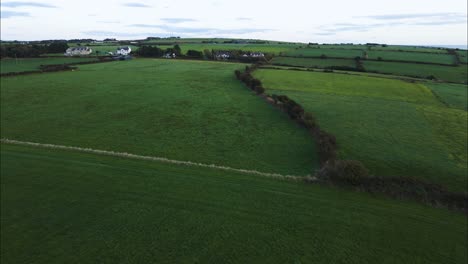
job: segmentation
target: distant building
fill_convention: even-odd
[[[131,52],[131,48],[128,46],[124,46],[126,47],[121,47],[117,48],[116,54],[119,55],[126,56],[130,54]]]
[[[217,59],[229,59],[231,56],[231,52],[227,51],[217,51],[214,53],[214,57]]]
[[[165,53],[167,54],[163,55],[163,58],[169,59],[174,58],[176,58],[176,54],[174,53]]]
[[[92,53],[92,49],[91,49],[88,47],[83,47],[80,46],[76,47],[72,47],[67,49],[64,55],[69,56],[86,55],[88,55]]]

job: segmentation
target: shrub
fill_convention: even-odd
[[[257,94],[263,94],[265,91],[265,89],[261,86],[256,86],[255,90]]]
[[[237,79],[240,79],[241,75],[241,72],[239,70],[235,70],[235,72],[234,72]]]
[[[335,184],[340,185],[346,185],[357,186],[362,184],[366,179],[370,177],[368,171],[362,163],[358,161],[354,160],[338,160],[336,161],[328,161],[317,174],[317,177],[322,180],[329,181]]]

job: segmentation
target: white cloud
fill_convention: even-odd
[[[143,37],[150,32],[152,36],[167,36],[175,34],[183,36],[216,37],[235,37],[308,42],[352,42],[356,43],[377,42],[392,44],[463,44],[467,43],[466,0],[415,0],[411,1],[403,0],[355,0],[351,1],[331,0],[318,2],[307,0],[292,0],[282,3],[265,0],[239,0],[235,1],[205,0],[192,1],[188,0],[80,0],[79,2],[58,0],[30,0],[28,1],[2,1],[1,39],[19,39],[20,40],[78,38],[98,38],[106,32],[111,33],[114,37],[127,39],[135,37]],[[150,25],[147,27],[135,27],[130,25]]]

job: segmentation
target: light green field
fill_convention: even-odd
[[[467,166],[467,111],[447,107],[438,100],[429,89],[423,85],[405,82],[398,80],[350,75],[312,72],[262,69],[255,72],[255,76],[261,79],[269,94],[285,94],[302,104],[306,110],[314,114],[323,128],[336,136],[339,147],[339,156],[344,159],[357,159],[364,163],[376,176],[411,176],[439,183],[455,191],[466,192],[467,180],[466,170]]]
[[[335,66],[343,66],[355,68],[357,63],[353,60],[339,59],[331,59],[309,58],[283,57],[274,57],[271,62],[272,64],[277,65],[283,65],[303,67],[314,68],[323,68]]]
[[[1,144],[1,215],[1,263],[257,263],[465,263],[467,259],[467,219],[463,214],[403,202],[372,198],[368,195],[317,186],[199,168],[51,150],[36,149]]]
[[[5,78],[1,78],[1,137],[35,142],[77,146],[154,156],[163,156],[171,159],[184,160],[278,173],[302,175],[311,174],[317,166],[317,156],[314,141],[305,129],[299,127],[286,116],[256,96],[234,77],[234,70],[246,67],[242,64],[195,61],[173,61],[154,59],[136,59],[129,61],[122,61],[80,66],[78,71]]]
[[[445,66],[433,65],[421,64],[405,63],[391,62],[363,61],[366,71],[373,71],[377,72],[408,76],[425,78],[432,75],[441,80],[452,82],[464,83],[468,81],[468,65],[450,66]]]
[[[30,71],[34,71],[39,70],[40,65],[64,64],[76,63],[78,62],[93,61],[97,58],[28,58],[24,59],[22,58],[17,60],[13,59],[4,59],[0,60],[0,73],[19,72]]]
[[[427,85],[436,95],[443,103],[450,107],[464,110],[468,110],[468,99],[467,92],[468,86],[466,85],[451,84],[441,83],[427,83]]]
[[[378,59],[379,57],[385,60],[394,60],[405,61],[422,62],[435,63],[451,65],[455,63],[455,59],[453,55],[447,54],[428,53],[416,52],[409,52],[387,51],[378,51],[372,50],[368,52],[368,59]]]
[[[320,48],[299,48],[284,52],[281,54],[285,56],[298,57],[319,57],[323,55],[332,58],[349,58],[362,57],[363,53],[361,50],[347,49],[340,49]]]

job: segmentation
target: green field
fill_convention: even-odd
[[[447,54],[447,50],[445,48],[425,47],[412,46],[392,45],[388,45],[385,47],[381,45],[377,46],[370,46],[359,44],[352,45],[350,44],[329,44],[325,45],[311,45],[310,48],[319,48],[317,47],[328,49],[352,49],[364,51],[365,50],[371,50],[392,51],[409,52],[432,53]]]
[[[428,53],[416,52],[409,52],[387,51],[378,51],[372,50],[368,52],[368,59],[376,59],[380,58],[383,60],[394,60],[405,61],[420,62],[435,63],[451,65],[455,63],[455,59],[453,55],[447,54]]]
[[[467,259],[467,220],[463,214],[403,202],[373,198],[368,195],[318,186],[206,169],[53,150],[47,150],[1,144],[1,263],[248,263],[465,263]]]
[[[269,94],[285,94],[302,104],[306,110],[314,114],[323,128],[336,136],[339,147],[339,156],[344,159],[357,159],[364,163],[373,174],[381,176],[411,176],[439,183],[455,191],[466,192],[467,180],[466,170],[467,166],[467,111],[446,107],[428,88],[421,84],[405,82],[398,80],[342,74],[334,74],[302,71],[270,70],[261,69],[255,72],[255,76],[261,79]]]
[[[285,56],[298,57],[319,57],[323,55],[333,58],[349,58],[362,57],[363,51],[359,50],[349,49],[341,49],[321,48],[299,48],[284,52],[281,54]]]
[[[445,66],[421,64],[390,62],[368,61],[364,61],[364,68],[368,71],[391,74],[408,76],[425,78],[429,76],[434,76],[438,79],[446,81],[451,82],[463,83],[468,82],[468,65],[450,66]]]
[[[301,129],[284,114],[266,103],[235,79],[234,70],[245,67],[241,64],[194,61],[173,61],[154,59],[136,59],[129,61],[122,61],[80,66],[78,71],[5,78],[1,78],[1,137],[19,140],[94,148],[184,160],[278,173],[304,175],[311,174],[317,166],[317,156],[313,140],[305,129]]]
[[[271,62],[272,64],[277,65],[282,65],[302,67],[313,68],[323,68],[335,66],[343,66],[355,68],[357,63],[353,60],[341,59],[331,59],[309,58],[285,57],[274,57]]]
[[[299,46],[292,44],[224,44],[226,43],[212,44],[206,43],[195,44],[180,44],[181,49],[184,54],[189,50],[195,50],[202,51],[206,49],[210,50],[239,50],[255,52],[259,52],[279,54],[281,52],[287,51],[293,48]]]
[[[428,83],[427,85],[439,98],[443,103],[450,107],[464,110],[468,110],[468,99],[467,92],[468,86],[466,85],[451,84],[441,83]]]
[[[83,62],[88,61],[93,61],[97,58],[61,58],[32,58],[22,59],[24,58],[18,59],[4,59],[0,60],[0,73],[19,72],[30,71],[34,71],[39,70],[40,65],[47,65],[58,64]]]

